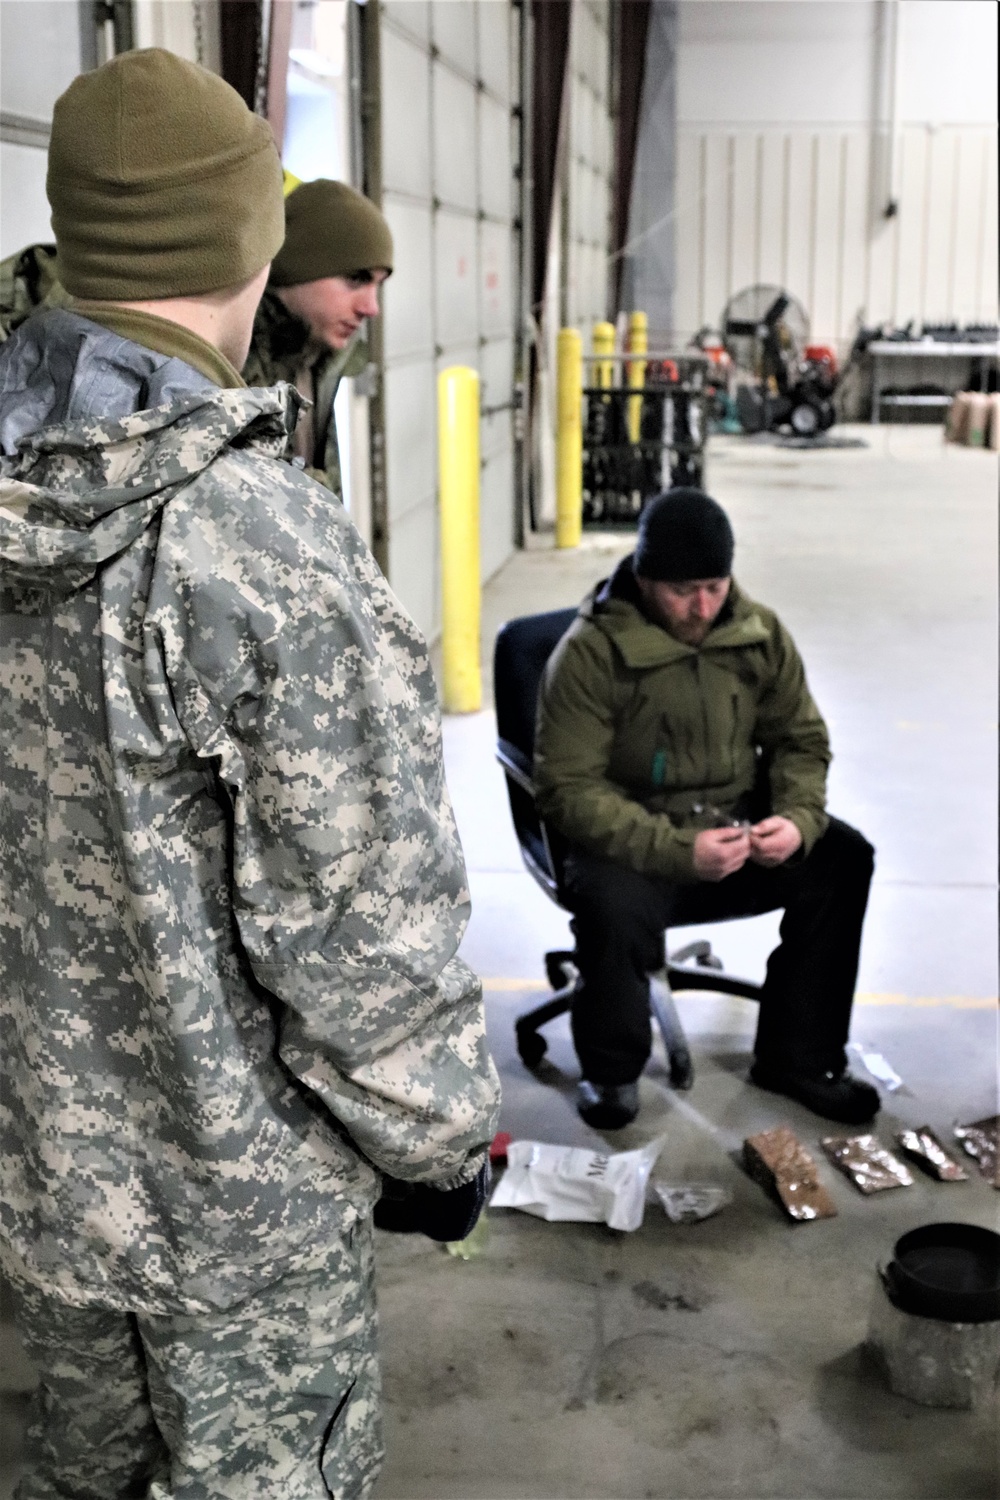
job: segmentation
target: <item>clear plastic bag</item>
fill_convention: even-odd
[[[884,1056],[874,1048],[865,1043],[850,1042],[847,1049],[858,1059],[874,1082],[882,1085],[889,1094],[900,1092],[909,1093],[904,1081]]]
[[[690,1223],[704,1220],[718,1212],[732,1201],[732,1193],[719,1185],[703,1183],[689,1183],[681,1185],[671,1185],[656,1180],[652,1187],[672,1223]]]

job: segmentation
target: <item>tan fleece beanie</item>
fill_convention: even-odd
[[[234,287],[249,280],[272,259],[284,236],[282,173],[271,130],[221,78],[160,48],[126,52],[94,71],[79,75],[55,103],[47,181],[61,280],[70,294],[82,299],[132,301],[191,295]]]
[[[286,228],[284,244],[273,261],[270,284],[277,287],[293,286],[334,276],[378,269],[391,271],[393,262],[393,240],[385,219],[373,203],[357,191],[340,181],[318,179],[296,187],[286,198]]]

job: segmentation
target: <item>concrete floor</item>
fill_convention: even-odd
[[[679,1001],[694,1049],[698,1079],[689,1095],[670,1092],[658,1053],[642,1083],[643,1110],[634,1126],[606,1140],[617,1150],[666,1134],[656,1176],[667,1182],[710,1180],[730,1188],[734,1203],[703,1225],[673,1226],[653,1203],[639,1232],[623,1236],[592,1225],[550,1225],[511,1211],[492,1211],[484,1253],[465,1263],[424,1241],[379,1236],[379,1264],[388,1454],[378,1500],[616,1497],[881,1500],[987,1500],[1000,1479],[995,1412],[928,1411],[889,1394],[861,1348],[876,1270],[903,1231],[927,1220],[954,1219],[995,1226],[1000,1199],[980,1178],[949,1186],[928,1182],[868,1199],[824,1168],[839,1217],[794,1227],[740,1169],[735,1156],[745,1135],[786,1121],[811,1148],[826,1131],[813,1115],[745,1083],[755,1012],[748,1002],[694,994]],[[728,438],[712,439],[707,484],[730,511],[737,534],[736,574],[751,593],[777,608],[796,636],[834,737],[831,807],[866,832],[879,849],[852,1034],[886,1054],[907,1085],[888,1099],[878,1129],[886,1142],[901,1125],[928,1122],[940,1131],[997,1110],[995,588],[997,468],[995,455],[942,447],[939,428],[855,428],[868,447],[806,453]],[[551,1066],[541,1081],[523,1071],[513,1047],[513,1018],[543,995],[542,950],[566,941],[567,923],[522,870],[493,753],[491,713],[445,721],[447,767],[470,870],[474,912],[463,951],[484,979],[491,1039],[505,1088],[502,1126],[518,1137],[601,1146],[572,1108],[577,1071],[565,1021],[549,1027]],[[587,535],[579,551],[557,555],[545,546],[517,555],[485,592],[484,653],[503,618],[575,602],[628,548],[628,538]],[[729,969],[758,976],[774,938],[775,918],[759,918],[710,932]],[[7,1400],[7,1444],[16,1452],[21,1402]],[[22,1385],[7,1332],[7,1386]]]

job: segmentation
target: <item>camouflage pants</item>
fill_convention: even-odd
[[[381,1463],[379,1370],[376,1361],[371,1226],[364,1221],[345,1239],[313,1256],[309,1263],[233,1309],[213,1315],[157,1317],[92,1307],[72,1308],[23,1283],[13,1285],[19,1326],[40,1379],[28,1441],[28,1469],[16,1492],[17,1500],[259,1500],[363,1500],[370,1494]]]

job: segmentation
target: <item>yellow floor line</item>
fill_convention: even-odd
[[[486,978],[482,979],[483,990],[510,992],[521,992],[546,990],[550,988],[546,981],[535,978],[529,978],[521,979],[505,977],[501,978]]]
[[[998,1007],[997,997],[944,996],[940,997],[914,997],[898,994],[858,993],[855,998],[856,1004],[879,1006],[896,1005],[914,1007],[929,1007],[944,1006],[963,1009],[989,1009]]]
[[[862,993],[856,995],[855,1004],[866,1006],[901,1006],[917,1008],[946,1007],[962,1009],[991,1009],[999,1005],[996,997],[945,996],[929,997],[919,997],[890,993]],[[550,987],[545,980],[536,978],[491,977],[482,979],[484,991],[520,993],[548,991]],[[702,997],[718,998],[717,992],[709,991],[684,991],[685,998]]]

